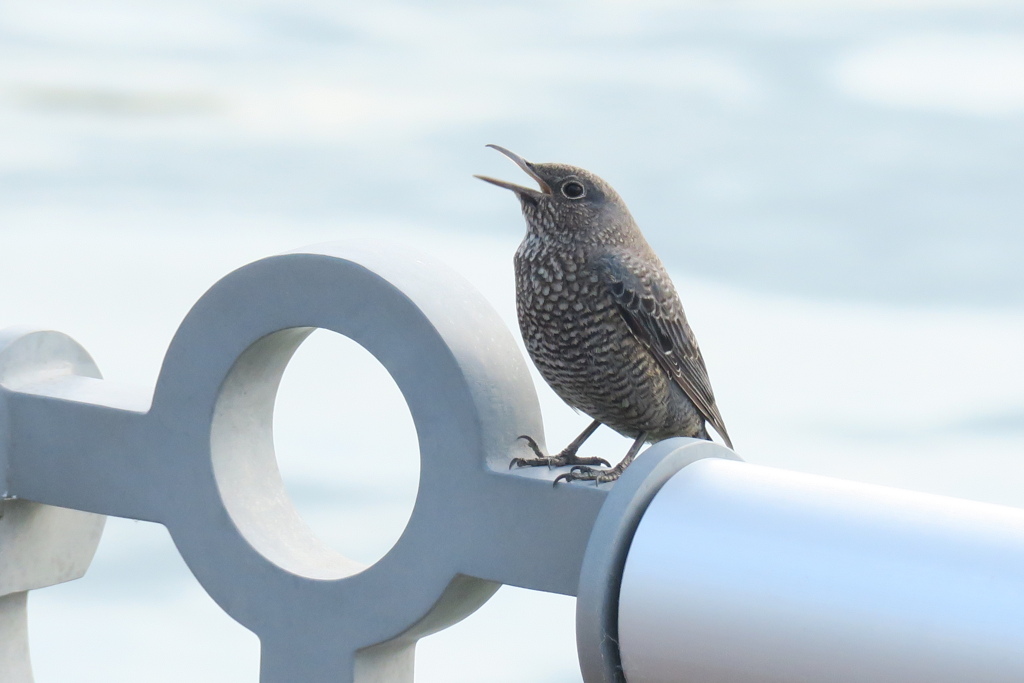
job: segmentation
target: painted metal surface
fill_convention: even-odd
[[[461,278],[417,255],[357,246],[326,245],[260,260],[229,275],[208,291],[187,315],[171,344],[152,394],[102,381],[84,351],[61,333],[11,331],[0,351],[0,411],[5,439],[0,460],[7,500],[0,533],[0,584],[2,629],[12,635],[0,661],[6,672],[28,671],[22,592],[82,574],[95,548],[104,514],[163,523],[198,580],[223,609],[261,638],[261,682],[411,681],[415,640],[459,620],[483,604],[502,583],[574,596],[589,531],[608,490],[591,486],[551,486],[552,471],[508,472],[509,459],[527,454],[520,433],[544,439],[537,401],[527,367],[511,335],[489,304]],[[417,431],[421,457],[419,493],[409,523],[393,549],[368,568],[324,547],[304,524],[285,494],[272,449],[271,418],[277,385],[292,353],[314,328],[333,330],[360,343],[386,367],[405,397]],[[60,530],[47,537],[20,513],[26,507],[60,517]],[[49,557],[70,557],[55,574]]]
[[[646,451],[623,473],[606,500],[595,522],[581,569],[576,612],[577,648],[581,670],[585,683],[620,683],[624,681],[619,645],[619,599],[621,578],[634,535],[651,501],[664,484],[684,468],[706,458],[740,459],[731,450],[715,443],[697,439],[675,438],[657,443]],[[671,533],[664,541],[672,544],[676,538]]]
[[[796,683],[1014,682],[1024,680],[1024,510],[844,481],[718,459],[706,459],[691,464],[667,481],[651,502],[638,527],[626,560],[619,602],[620,649],[626,678],[630,683],[694,681]]]
[[[61,332],[10,329],[0,335],[0,680],[13,683],[32,681],[26,625],[26,591],[79,577],[88,569],[107,514],[162,523],[200,584],[226,612],[261,638],[261,683],[410,682],[417,639],[456,622],[483,604],[501,584],[577,596],[577,641],[585,683],[688,681],[749,682],[1020,681],[1024,672],[1024,511],[748,465],[723,446],[692,439],[669,439],[646,450],[614,485],[551,484],[557,472],[536,468],[508,471],[511,458],[530,455],[521,433],[544,439],[538,404],[525,361],[501,319],[468,283],[419,255],[371,246],[330,244],[263,259],[227,275],[200,299],[177,330],[154,389],[142,390],[105,381],[85,349]],[[293,352],[316,327],[349,336],[375,356],[391,375],[408,403],[419,441],[420,481],[412,516],[392,550],[367,567],[324,546],[293,509],[278,472],[270,425],[277,388]]]

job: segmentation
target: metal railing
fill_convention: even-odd
[[[1024,511],[746,465],[729,450],[708,442],[674,438],[649,448],[614,485],[551,485],[554,472],[508,470],[508,460],[524,453],[519,434],[543,435],[538,405],[527,367],[506,326],[474,289],[451,272],[416,255],[359,246],[324,245],[257,261],[225,277],[196,303],[171,342],[154,391],[141,392],[104,381],[85,349],[58,331],[6,330],[0,337],[0,677],[6,683],[30,682],[25,592],[79,577],[89,568],[107,514],[162,523],[200,584],[224,610],[261,639],[260,683],[412,681],[415,641],[456,622],[484,603],[503,584],[577,596],[577,642],[585,681],[1017,681],[1024,680]],[[284,492],[270,430],[277,386],[293,352],[316,327],[351,337],[374,355],[394,378],[410,409],[420,446],[420,483],[412,516],[394,548],[368,568],[324,546],[304,524]]]

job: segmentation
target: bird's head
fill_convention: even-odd
[[[595,174],[581,168],[559,163],[533,163],[502,147],[492,144],[487,145],[508,157],[538,183],[539,190],[480,175],[474,177],[514,192],[518,197],[530,231],[542,237],[567,241],[585,239],[597,241],[605,234],[632,224],[632,219],[623,201],[611,186]]]

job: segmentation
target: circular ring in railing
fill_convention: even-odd
[[[524,361],[505,325],[478,292],[448,270],[401,252],[330,246],[263,259],[226,276],[198,301],[181,326],[170,347],[157,385],[150,417],[161,423],[196,426],[184,433],[170,435],[185,462],[175,462],[176,489],[190,492],[179,506],[170,499],[160,514],[183,556],[209,593],[234,617],[264,637],[272,630],[287,641],[289,630],[327,632],[325,624],[349,623],[367,646],[409,632],[418,634],[446,626],[479,606],[499,585],[470,573],[498,539],[493,532],[488,469],[507,470],[509,447],[520,433],[542,433],[534,389]],[[271,428],[276,388],[295,349],[317,327],[350,337],[371,353],[391,374],[407,402],[417,432],[420,454],[420,484],[411,518],[395,546],[376,563],[367,568],[324,546],[305,525],[286,495],[275,461]],[[381,436],[381,450],[387,449],[387,434]]]

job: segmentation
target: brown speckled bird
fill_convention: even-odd
[[[523,435],[538,457],[514,459],[510,466],[573,466],[555,480],[615,481],[645,444],[674,436],[696,437],[710,440],[705,424],[709,422],[728,446],[732,446],[709,382],[704,362],[673,285],[662,264],[641,233],[622,199],[605,181],[584,169],[557,163],[531,163],[500,146],[488,145],[511,159],[539,184],[540,191],[484,176],[476,177],[512,191],[519,197],[528,231],[515,256],[518,319],[526,348],[544,379],[565,402],[595,419],[584,432],[556,456],[546,456],[531,437]],[[605,471],[591,466],[608,463],[602,459],[579,457],[576,451],[602,423],[635,440],[623,461]]]

